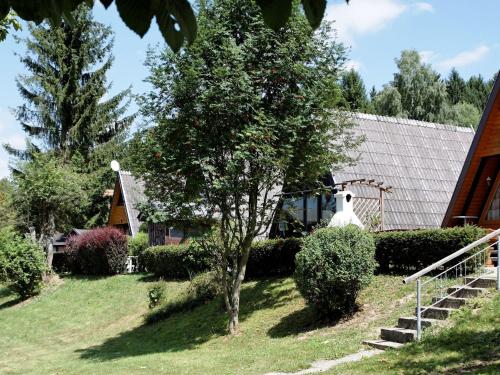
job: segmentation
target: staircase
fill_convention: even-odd
[[[423,331],[430,327],[438,325],[449,317],[453,311],[457,310],[466,303],[468,299],[479,296],[491,288],[500,289],[500,269],[498,265],[498,250],[490,250],[499,247],[500,241],[500,229],[491,233],[430,266],[405,279],[405,284],[416,280],[417,286],[417,296],[415,316],[400,317],[396,327],[385,327],[380,329],[380,339],[363,341],[364,344],[380,349],[396,349],[408,342],[420,339]],[[465,255],[464,259],[452,266],[446,268],[442,266],[459,257]],[[440,273],[423,281],[422,277],[436,270]],[[488,254],[496,267],[485,267],[489,263]],[[422,300],[427,301],[427,306],[422,306]],[[495,243],[489,242],[495,238]],[[474,250],[473,255],[467,255]],[[477,251],[482,244],[483,248]]]

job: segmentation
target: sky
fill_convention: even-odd
[[[338,40],[349,47],[349,66],[359,71],[368,90],[373,86],[378,89],[391,80],[396,69],[394,59],[405,49],[416,49],[424,60],[445,77],[454,66],[464,78],[479,74],[489,79],[500,69],[500,33],[499,24],[500,0],[441,0],[431,1],[395,0],[351,0],[348,6],[344,0],[329,0],[325,18],[334,22]],[[120,19],[114,5],[107,10],[97,1],[93,11],[96,20],[111,26],[115,34],[114,63],[107,77],[112,84],[110,96],[132,85],[132,93],[139,94],[147,91],[148,87],[144,80],[148,73],[143,64],[148,46],[162,45],[163,40],[155,23],[142,39],[127,28]],[[16,89],[15,77],[26,72],[15,54],[23,54],[25,48],[16,42],[10,34],[5,42],[0,43],[0,144],[8,143],[15,147],[24,146],[25,135],[12,114],[12,109],[24,103]],[[9,175],[9,157],[2,148],[0,154],[0,178]],[[20,37],[27,37],[26,24],[24,30],[15,34]],[[137,106],[132,104],[129,112],[136,112]]]

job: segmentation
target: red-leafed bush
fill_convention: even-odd
[[[93,275],[112,275],[121,273],[125,270],[128,253],[127,246],[127,236],[117,229],[110,227],[105,227],[92,230],[81,235],[70,238],[67,248],[69,258],[72,272],[76,274]]]

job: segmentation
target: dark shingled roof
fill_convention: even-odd
[[[133,238],[139,231],[140,226],[142,223],[139,219],[139,212],[137,208],[138,204],[143,202],[146,200],[144,192],[144,184],[142,180],[133,177],[130,172],[124,171],[119,171],[118,173],[125,206],[131,234]]]
[[[334,172],[334,183],[356,179],[374,179],[392,187],[392,193],[385,194],[384,229],[408,229],[440,227],[468,151],[474,135],[473,130],[468,128],[396,118],[363,114],[354,114],[353,119],[356,124],[355,133],[367,137],[355,155],[361,157],[356,164]],[[378,189],[361,186],[352,185],[347,187],[358,196],[378,196]]]

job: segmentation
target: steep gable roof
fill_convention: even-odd
[[[359,157],[358,163],[333,173],[335,183],[362,178],[383,181],[385,186],[392,186],[392,193],[385,194],[384,229],[409,229],[439,227],[441,223],[473,137],[472,129],[467,128],[413,120],[363,114],[353,114],[353,119],[356,124],[355,133],[365,136],[365,141],[356,153]],[[354,185],[348,187],[359,196],[378,197],[378,190]]]
[[[139,219],[139,211],[136,206],[146,200],[144,192],[144,182],[140,179],[136,179],[130,172],[124,171],[119,171],[118,176],[127,216],[131,234],[133,238],[139,231],[140,226],[142,223]]]
[[[499,72],[482,116],[475,136],[468,153],[453,194],[442,223],[443,227],[455,225],[456,221],[452,217],[465,214],[480,217],[482,207],[489,193],[487,185],[479,181],[483,174],[489,175],[493,178],[499,173],[500,165],[500,72]]]

